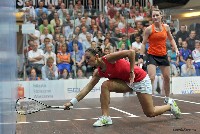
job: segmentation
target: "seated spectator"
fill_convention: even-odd
[[[62,44],[61,53],[60,51],[57,55],[57,65],[59,73],[63,71],[63,69],[67,69],[70,74],[71,71],[71,63],[70,65],[71,60],[71,56],[69,52],[66,50],[68,49],[66,44]]]
[[[111,53],[114,52],[114,49],[110,42],[108,38],[107,37],[104,41],[103,45],[101,45],[102,50],[104,53],[104,49],[107,48],[109,49]]]
[[[82,69],[79,68],[77,71],[77,79],[87,79],[84,74],[82,70]]]
[[[175,65],[170,63],[170,75],[173,77],[178,77],[180,73],[180,69],[175,66]]]
[[[83,41],[82,46],[83,44],[83,52],[85,52],[85,50],[89,48],[90,46],[91,48],[92,38],[90,33],[87,33],[86,35],[86,39],[88,40]]]
[[[39,28],[40,33],[43,33],[45,27],[47,27],[48,31],[48,33],[49,33],[53,35],[54,35],[54,27],[50,24],[48,23],[48,19],[44,19],[43,22],[44,23],[40,25]]]
[[[126,35],[123,35],[122,39],[118,44],[118,49],[121,49],[122,44],[125,44],[125,49],[127,50],[131,49],[131,45],[130,41],[127,37]]]
[[[183,77],[196,76],[196,72],[195,67],[192,63],[192,57],[188,57],[186,60],[186,64],[183,64],[181,67],[181,76]]]
[[[53,57],[48,57],[46,63],[47,64],[42,67],[42,79],[45,80],[56,80],[58,77],[58,70],[57,66],[53,64],[54,62],[54,61]]]
[[[188,38],[186,38],[186,39],[188,46],[187,48],[192,51],[195,49],[195,40],[199,40],[199,39],[196,35],[196,34],[195,30],[191,30],[193,31],[190,31],[190,34]]]
[[[54,52],[55,52],[55,48],[53,44],[51,43],[49,38],[47,36],[44,40],[44,44],[43,42],[39,47],[39,49],[43,50],[44,53],[48,52],[47,51],[47,45],[50,45],[51,47],[51,51]]]
[[[135,42],[132,43],[132,49],[135,50],[136,53],[139,53],[141,48],[142,44],[140,40],[140,35],[138,33],[135,37]]]
[[[53,57],[54,61],[54,65],[56,65],[56,55],[53,51],[52,53],[52,47],[49,43],[46,47],[46,53],[44,55],[44,61],[45,65],[48,58],[49,57]]]
[[[26,81],[40,80],[40,77],[37,77],[37,74],[35,69],[33,67],[30,71],[30,73],[29,77],[27,77]]]
[[[186,59],[190,56],[191,56],[192,53],[191,50],[190,51],[187,47],[187,43],[188,42],[184,41],[182,43],[182,49],[180,51],[180,56],[179,67],[181,68],[182,65],[186,63]]]
[[[91,48],[95,49],[97,46],[95,41],[92,41],[91,44]]]
[[[44,40],[46,37],[50,39],[50,43],[52,43],[53,38],[52,34],[49,34],[47,26],[46,28],[45,26],[43,32],[40,37],[40,42],[43,43],[44,43]]]
[[[168,55],[168,58],[171,64],[174,64],[177,68],[179,64],[179,57],[176,53],[175,48],[173,45],[171,48],[172,49],[167,51]]]
[[[59,53],[60,51],[61,53],[62,45],[63,44],[67,45],[67,43],[65,39],[65,36],[61,34],[59,35],[59,39],[58,39],[56,43],[55,41],[55,54]]]
[[[111,53],[109,48],[106,47],[104,50],[104,54],[106,55]]]
[[[73,34],[73,39],[70,43],[69,41],[68,48],[68,52],[72,52],[73,50],[73,44],[76,43],[78,45],[78,49],[82,51],[83,50],[83,46],[81,42],[78,41],[78,36],[74,35]]]
[[[182,49],[182,41],[183,43],[182,38],[179,38],[177,43],[177,47],[180,52],[180,49]]]
[[[39,74],[40,76],[41,72],[41,69],[44,64],[43,56],[44,54],[42,50],[40,49],[38,49],[38,45],[37,42],[34,42],[33,46],[32,44],[32,51],[31,49],[28,53],[28,66],[26,70],[28,75],[29,75],[31,68],[35,68],[38,75]]]
[[[85,60],[84,56],[84,52],[78,49],[78,47],[77,43],[74,43],[73,46],[74,51],[70,53],[71,57],[72,60],[74,64],[73,63],[72,68],[73,72],[77,71],[77,69],[80,69],[78,68],[82,69],[83,73],[84,72],[85,75],[86,71]]]
[[[54,12],[54,19],[51,20],[50,23],[54,28],[56,25],[56,19],[58,19],[61,26],[63,24],[63,20],[59,18],[59,16],[57,12]]]
[[[95,41],[100,48],[101,46],[102,45],[105,38],[100,30],[96,33],[98,34],[92,39]]]
[[[194,60],[193,64],[194,64],[196,71],[196,75],[199,76],[200,76],[200,41],[198,40],[196,40],[195,43],[195,48],[192,52],[192,56]]]
[[[63,69],[63,70],[59,75],[59,80],[72,79],[70,75],[70,74],[67,69]]]

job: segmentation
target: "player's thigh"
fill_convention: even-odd
[[[111,80],[104,81],[102,85],[102,89],[103,91],[105,87],[106,88],[111,92],[123,93],[132,91],[132,90],[127,84],[127,83],[121,80],[115,79],[109,79]]]
[[[137,96],[139,100],[142,107],[144,113],[149,115],[150,114],[154,112],[154,108],[152,96],[153,95],[149,94],[141,93],[137,92]]]
[[[164,78],[168,78],[169,80],[170,76],[170,66],[159,66],[161,70],[163,77]]]

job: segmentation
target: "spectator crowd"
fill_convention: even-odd
[[[88,0],[87,6],[82,5],[81,0],[77,0],[74,6],[71,1],[68,8],[62,0],[58,0],[58,4],[57,6],[50,4],[46,7],[44,6],[44,2],[41,0],[38,7],[34,7],[31,0],[25,0],[25,6],[21,9],[25,14],[26,18],[24,23],[30,23],[35,24],[35,33],[31,34],[28,34],[28,41],[26,46],[24,49],[24,54],[27,59],[26,68],[27,80],[42,80],[70,79],[78,78],[82,79],[91,77],[94,69],[89,66],[85,61],[84,54],[86,49],[91,47],[93,48],[100,47],[105,54],[113,53],[114,52],[129,49],[134,49],[136,52],[136,61],[137,61],[142,43],[143,32],[146,27],[152,24],[151,13],[157,7],[148,2],[145,7],[141,6],[139,1],[131,5],[128,3],[121,3],[117,1],[113,4],[108,0],[102,12],[96,11],[92,2],[92,0]],[[173,21],[168,23],[168,24],[179,49],[180,55],[176,55],[175,49],[170,47],[170,43],[166,42],[167,48],[171,48],[168,51],[168,57],[171,64],[171,74],[173,77],[182,76],[200,76],[200,44],[199,37],[200,35],[196,34],[196,29],[188,30],[186,25],[181,25],[179,31],[175,27]],[[157,69],[157,76],[162,78],[159,69]],[[165,19],[163,17],[163,23],[166,23]],[[148,42],[146,46],[148,50]]]

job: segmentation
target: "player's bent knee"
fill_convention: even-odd
[[[109,87],[111,83],[108,79],[107,81],[104,81],[101,86],[101,91],[103,91],[107,89],[109,89]]]
[[[146,116],[152,118],[150,117],[155,117],[155,116],[154,112],[144,112],[144,113]]]

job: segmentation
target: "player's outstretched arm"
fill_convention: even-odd
[[[94,72],[94,74],[92,78],[86,86],[82,89],[78,95],[69,102],[65,103],[64,106],[69,107],[69,106],[73,106],[81,100],[92,90],[95,85],[99,82],[100,78],[98,74],[98,70],[96,69]]]

